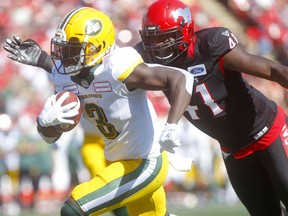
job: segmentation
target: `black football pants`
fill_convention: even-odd
[[[267,149],[260,151],[241,159],[235,159],[231,154],[224,160],[229,178],[234,189],[240,200],[247,209],[251,216],[281,216],[281,207],[280,200],[285,206],[287,212],[288,206],[288,156],[284,148],[288,148],[288,144],[282,143],[280,136]],[[285,140],[288,142],[288,138]]]

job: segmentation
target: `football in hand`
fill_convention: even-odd
[[[74,116],[69,118],[70,119],[74,121],[74,124],[62,123],[58,125],[54,126],[55,129],[60,132],[66,132],[71,130],[79,123],[82,113],[82,109],[80,104],[78,111],[78,114]],[[56,100],[57,100],[66,92],[70,93],[69,94],[69,96],[65,99],[61,105],[63,106],[70,103],[75,102],[80,103],[79,99],[78,98],[74,93],[66,91],[61,91],[56,94]]]

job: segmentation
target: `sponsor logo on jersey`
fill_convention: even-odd
[[[227,153],[222,151],[221,154],[222,152],[222,156],[224,160],[228,158],[231,154],[232,153]]]
[[[86,34],[90,36],[96,35],[97,34],[101,31],[102,27],[102,23],[99,20],[95,19],[91,19],[93,20],[89,20],[86,24],[85,29]]]
[[[207,73],[207,72],[206,68],[204,64],[199,64],[201,65],[191,66],[193,67],[188,67],[187,71],[188,69],[188,73],[189,72],[195,76],[193,77],[198,76],[206,75]]]
[[[75,84],[76,85],[65,86],[64,85],[63,90],[71,92],[77,95],[78,93],[79,95],[79,90],[77,85]]]
[[[88,88],[89,86],[89,82],[87,80],[83,79],[80,81],[82,87],[83,86],[84,88]]]
[[[107,81],[103,81],[105,82],[97,82],[93,83],[94,89],[96,93],[109,92],[113,91],[112,90],[112,88],[109,82]]]

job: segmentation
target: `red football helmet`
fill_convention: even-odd
[[[157,0],[148,7],[143,17],[142,22],[142,29],[140,30],[140,34],[142,39],[143,45],[151,61],[156,63],[167,64],[175,59],[185,51],[186,51],[194,36],[194,20],[192,16],[191,12],[188,6],[182,2],[178,0]]]

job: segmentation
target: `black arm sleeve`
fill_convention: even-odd
[[[40,67],[47,71],[47,72],[51,73],[53,66],[53,65],[52,61],[51,56],[50,56],[44,51],[42,51],[40,55],[39,59],[36,66]]]

